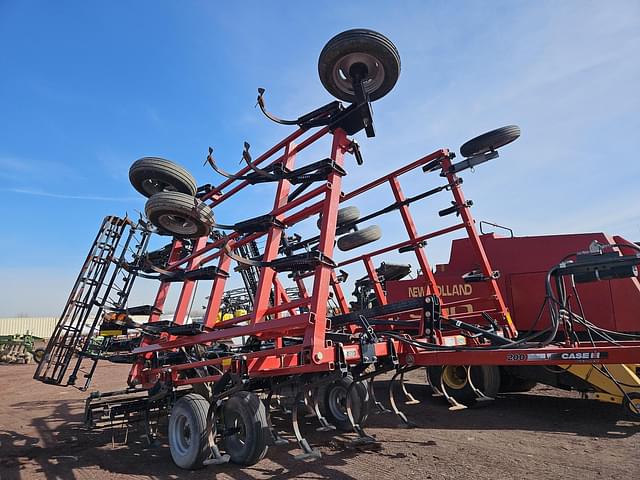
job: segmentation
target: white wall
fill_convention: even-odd
[[[49,338],[53,332],[58,320],[58,317],[18,317],[16,318],[0,318],[0,335],[25,334],[28,332],[35,336],[43,338]]]

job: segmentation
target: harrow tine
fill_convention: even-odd
[[[403,370],[398,369],[390,381],[388,391],[390,404],[393,411],[401,420],[403,422],[401,425],[407,428],[415,427],[415,424],[409,421],[404,413],[398,409],[394,396],[394,383],[398,377],[403,374]]]
[[[358,438],[350,442],[354,445],[360,445],[378,443],[376,438],[366,433],[362,426],[355,422],[355,418],[353,414],[351,393],[357,382],[355,381],[348,386],[346,393],[346,412],[350,423],[354,431],[358,434]]]
[[[471,367],[466,365],[467,380],[474,393],[476,396],[476,402],[482,402],[493,401],[494,398],[487,396],[479,389],[475,386],[472,380],[471,373]]]
[[[265,401],[267,422],[268,427],[271,438],[273,445],[284,445],[289,443],[288,440],[279,435],[276,430],[273,426],[271,418],[271,400],[274,392],[271,390],[268,395]]]
[[[405,395],[405,404],[410,405],[421,403],[417,400],[416,400],[414,396],[409,392],[408,391],[404,382],[404,377],[405,371],[403,371],[400,376],[399,380],[403,394]]]
[[[375,376],[370,378],[370,380],[368,383],[369,394],[377,410],[374,414],[382,414],[391,413],[392,411],[384,406],[377,398],[375,394],[374,388],[374,384]]]
[[[316,459],[321,458],[321,452],[311,447],[306,439],[302,436],[298,421],[298,416],[299,404],[302,402],[305,392],[301,390],[296,395],[291,415],[293,428],[298,444],[303,451],[303,453],[293,457],[297,460]]]

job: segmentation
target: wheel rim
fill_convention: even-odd
[[[329,392],[329,409],[334,418],[338,420],[342,421],[347,419],[346,407],[347,399],[347,389],[339,385],[335,385]]]
[[[227,437],[229,441],[236,442],[239,444],[241,448],[244,448],[246,444],[246,439],[247,437],[245,424],[241,416],[235,413],[230,413],[232,414],[228,415],[225,423],[227,428],[235,432]]]
[[[151,178],[143,180],[141,186],[144,191],[149,197],[157,193],[167,191],[177,191],[177,189],[172,185],[166,182],[156,179]]]
[[[626,399],[625,397],[626,402],[626,406],[630,413],[635,417],[640,417],[640,394],[635,392],[631,392],[633,393],[628,393]]]
[[[381,87],[385,78],[385,71],[381,62],[375,57],[366,53],[358,52],[345,55],[338,60],[333,67],[332,72],[332,78],[337,88],[344,93],[349,95],[353,95],[354,91],[351,79],[349,75],[349,70],[354,64],[359,63],[364,64],[367,68],[368,73],[363,82],[366,91],[371,94]]]
[[[189,235],[194,234],[198,231],[198,227],[193,219],[181,215],[171,214],[165,214],[158,217],[157,221],[161,227],[172,233],[175,233],[181,235]]]
[[[464,366],[444,366],[442,374],[442,378],[446,386],[455,389],[461,389],[465,387],[467,383],[467,375],[466,370]]]
[[[175,452],[181,457],[186,456],[191,446],[192,434],[192,428],[186,416],[182,414],[179,414],[175,420],[174,427],[170,433],[170,442]]]

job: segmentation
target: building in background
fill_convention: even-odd
[[[58,320],[58,317],[14,317],[12,318],[0,318],[0,335],[26,334],[27,332],[37,337],[44,338],[49,338],[52,334]]]

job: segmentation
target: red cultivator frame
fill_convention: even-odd
[[[579,342],[571,336],[571,323],[579,317],[571,312],[563,292],[563,278],[589,271],[607,271],[613,260],[617,267],[632,269],[640,260],[636,254],[592,261],[588,266],[563,263],[549,277],[557,279],[558,301],[551,292],[554,327],[544,338],[518,337],[475,227],[458,173],[498,156],[496,149],[518,138],[518,127],[506,127],[478,137],[463,146],[464,160],[453,164],[454,154],[441,149],[347,193],[341,188],[350,158],[363,162],[357,143],[348,137],[364,129],[369,137],[374,135],[370,102],[391,90],[399,72],[399,57],[389,40],[373,31],[356,30],[337,35],[322,52],[319,67],[322,81],[333,94],[353,104],[346,108],[336,101],[293,121],[283,121],[266,112],[262,89],[258,101],[266,116],[280,123],[299,125],[296,131],[253,161],[247,143],[242,155],[247,165],[234,175],[223,171],[209,153],[209,164],[228,179],[219,185],[197,187],[186,170],[165,160],[147,157],[133,164],[130,174],[133,185],[149,198],[145,211],[152,225],[142,222],[131,228],[148,235],[150,231],[175,237],[163,262],[153,262],[151,253],[115,263],[128,272],[158,279],[160,286],[154,304],[145,308],[114,304],[100,326],[101,331],[137,332],[136,341],[120,347],[115,341],[96,349],[76,340],[84,325],[91,325],[89,336],[97,329],[98,320],[76,322],[72,342],[58,335],[52,341],[35,378],[60,384],[66,367],[53,378],[48,372],[55,351],[74,352],[96,361],[99,357],[132,363],[128,391],[92,396],[87,404],[88,421],[95,426],[108,405],[108,421],[149,420],[149,412],[170,412],[169,441],[174,462],[185,469],[229,461],[252,464],[264,456],[268,444],[283,442],[271,425],[269,411],[274,394],[291,409],[295,435],[303,452],[299,458],[320,456],[303,438],[297,423],[299,407],[312,411],[324,429],[355,430],[359,441],[373,441],[361,428],[373,401],[373,379],[382,373],[395,372],[389,387],[391,409],[407,423],[394,398],[394,381],[409,370],[430,365],[529,365],[568,363],[637,363],[640,359],[640,342]],[[489,309],[457,313],[455,307],[462,302],[443,303],[424,247],[428,239],[464,230],[477,259],[477,269],[465,276],[466,282],[486,282],[489,293]],[[426,283],[417,297],[397,303],[388,303],[383,283],[394,273],[376,265],[379,258],[396,250],[414,253]],[[256,184],[272,184],[275,194],[264,215],[228,225],[215,224],[213,215]],[[409,206],[446,190],[453,194],[452,206],[439,212],[440,216],[455,215],[457,224],[428,233],[418,232]],[[357,227],[379,215],[399,212],[406,235],[405,240],[337,262],[334,253],[364,247],[380,238],[379,226]],[[233,263],[246,281],[252,302],[248,313],[226,320],[219,314]],[[364,281],[375,293],[365,301],[350,305],[343,291],[349,266],[361,263],[368,274]],[[202,323],[186,322],[197,281],[213,282]],[[373,189],[390,195],[390,206],[362,217],[351,204]],[[401,186],[402,176],[423,174],[440,179],[438,186],[412,197],[406,197]],[[329,157],[320,161],[304,161],[305,149],[325,137],[332,139]],[[307,239],[287,234],[300,223],[311,218],[318,221],[319,236]],[[171,285],[182,285],[172,321],[160,320]],[[128,316],[145,311],[150,316],[145,324],[134,323]],[[487,396],[473,384],[468,366],[466,374],[479,399]],[[222,438],[226,455],[221,454],[216,442]],[[291,297],[289,284],[296,284],[296,295]]]

